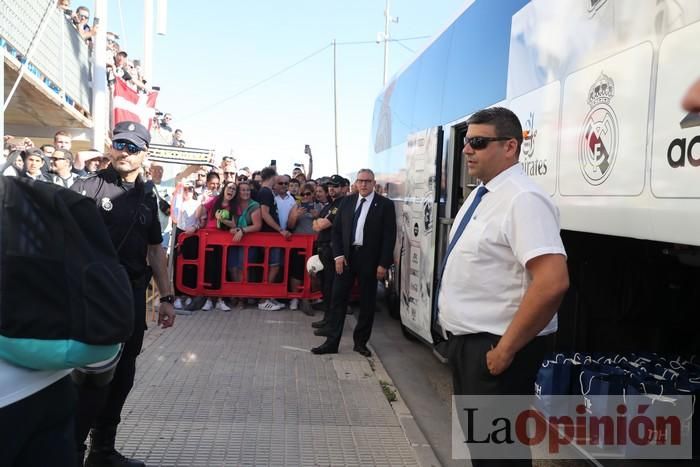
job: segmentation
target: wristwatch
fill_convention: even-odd
[[[168,295],[160,297],[160,303],[168,303],[173,304],[175,300],[175,299],[174,295]]]

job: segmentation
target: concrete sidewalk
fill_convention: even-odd
[[[143,353],[138,360],[135,386],[127,402],[118,434],[117,447],[123,454],[144,460],[149,465],[212,466],[272,465],[299,466],[356,465],[416,466],[427,464],[419,461],[430,447],[413,440],[422,436],[405,429],[387,398],[392,386],[379,382],[388,378],[375,357],[367,359],[352,351],[351,326],[347,326],[339,354],[318,356],[309,353],[310,348],[323,342],[323,338],[314,336],[310,324],[314,320],[298,311],[268,312],[247,308],[226,313],[220,311],[198,312],[191,316],[178,316],[174,328],[163,331],[153,325],[147,334]],[[399,416],[406,409],[399,401]]]

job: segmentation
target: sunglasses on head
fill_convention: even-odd
[[[468,137],[464,136],[464,147],[468,144],[473,148],[471,149],[480,150],[486,148],[490,142],[497,141],[506,141],[515,138],[511,137],[484,137],[480,136]]]
[[[122,140],[116,140],[112,142],[112,147],[117,150],[120,151],[126,150],[128,154],[135,154],[145,150],[145,148],[140,147],[135,144],[128,141]]]

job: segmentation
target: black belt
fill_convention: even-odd
[[[363,245],[352,245],[351,247],[353,251],[355,251],[359,250],[363,248]]]

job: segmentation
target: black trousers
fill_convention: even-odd
[[[331,306],[329,317],[329,328],[331,332],[326,343],[337,348],[340,342],[343,330],[347,308],[351,291],[356,278],[359,282],[360,292],[360,310],[353,336],[355,345],[365,345],[370,337],[375,314],[377,283],[376,274],[377,265],[365,265],[366,259],[362,257],[362,248],[354,248],[349,259],[349,265],[341,275],[336,274],[333,284]],[[333,263],[333,272],[336,267]]]
[[[331,307],[333,288],[336,275],[335,268],[335,262],[330,244],[319,243],[318,246],[318,254],[324,268],[321,277],[322,283],[323,305],[324,314],[323,319],[328,321]]]
[[[74,467],[76,463],[74,441],[74,413],[76,398],[75,391],[69,375],[28,397],[0,409],[0,464],[4,466],[19,467],[50,466],[63,467]]]
[[[534,384],[537,373],[546,353],[552,348],[552,336],[536,337],[516,354],[510,366],[502,373],[496,376],[491,375],[486,364],[486,354],[491,348],[496,346],[501,336],[485,333],[450,336],[448,343],[448,361],[453,377],[453,395],[534,395]],[[480,446],[471,444],[469,448],[473,458],[472,463],[473,467],[490,466],[531,466],[530,451],[526,448],[522,448],[522,459],[507,460],[503,459],[478,459]],[[466,434],[466,426],[462,429]]]
[[[132,288],[134,297],[135,325],[133,334],[125,344],[121,358],[117,366],[113,379],[108,385],[101,387],[92,386],[89,383],[78,385],[78,401],[76,415],[75,439],[79,451],[84,450],[84,442],[91,428],[104,429],[115,429],[121,420],[120,414],[127,397],[133,385],[136,367],[135,362],[141,350],[146,327],[145,320],[146,303],[145,284],[133,284]]]

